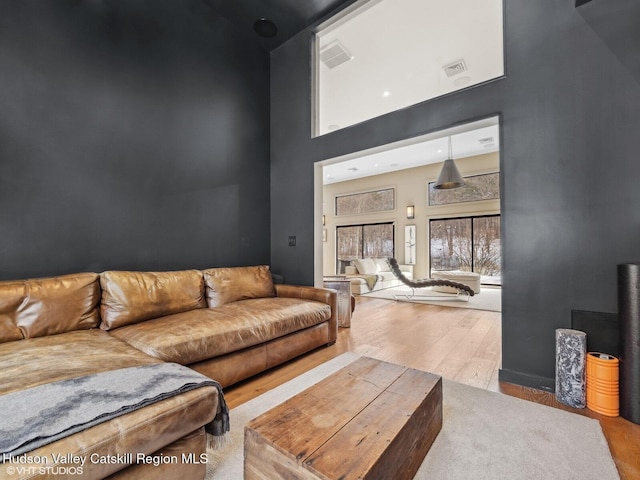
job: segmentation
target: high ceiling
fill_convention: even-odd
[[[457,128],[408,140],[397,145],[384,146],[369,152],[358,152],[345,158],[335,159],[324,165],[323,183],[332,183],[442,161],[448,156],[448,136],[452,136],[454,158],[458,158],[499,151],[499,126],[495,118]],[[240,32],[260,43],[265,50],[270,51],[276,48],[309,26],[327,17],[332,12],[352,3],[354,0],[200,0],[236,26]],[[261,19],[266,19],[274,23],[278,32],[272,37],[259,36],[254,29],[254,23]]]
[[[499,120],[497,116],[484,119],[448,129],[409,139],[393,144],[385,145],[366,151],[358,152],[327,161],[323,164],[323,183],[328,184],[351,180],[429,164],[442,162],[449,156],[448,140],[451,139],[452,151],[452,157],[456,159],[475,156],[500,151],[500,143]]]
[[[318,35],[318,46],[322,62],[317,68],[318,115],[316,126],[318,135],[322,135],[399,109],[501,77],[504,72],[503,39],[503,0],[406,0],[384,0],[369,2],[321,29]]]
[[[255,37],[267,51],[277,47],[304,29],[327,15],[340,6],[350,2],[350,0],[201,0],[234,24],[244,33]],[[269,20],[274,23],[277,28],[277,33],[272,37],[261,37],[254,32],[254,23],[263,18]]]

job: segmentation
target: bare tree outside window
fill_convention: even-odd
[[[344,267],[350,264],[352,259],[370,257],[374,258],[394,256],[394,227],[393,223],[376,224],[341,226],[337,227],[336,232],[337,263],[336,268],[338,274],[344,273]]]
[[[363,228],[363,246],[363,257],[370,257],[374,258],[383,257],[394,257],[394,243],[393,224],[388,224],[364,225]]]
[[[336,196],[335,201],[335,212],[337,216],[344,215],[354,215],[379,212],[387,211],[391,211],[395,209],[395,188],[388,188],[369,192]]]
[[[346,227],[337,227],[337,255],[339,259],[362,258],[362,226],[346,226]]]
[[[500,215],[493,215],[484,217],[467,217],[463,218],[430,220],[430,247],[431,271],[449,271],[454,270],[474,272],[480,274],[482,283],[501,285],[501,254],[500,231]]]
[[[501,249],[500,216],[491,216],[489,217],[478,217],[473,219],[473,271],[478,273],[487,278],[486,283],[501,283]]]
[[[430,223],[431,265],[433,270],[453,270],[472,271],[472,266],[471,261],[472,253],[471,230],[471,224],[470,219],[448,219],[446,220],[432,220]]]

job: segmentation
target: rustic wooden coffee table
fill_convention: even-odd
[[[248,423],[245,429],[245,442],[244,479],[251,479],[388,479],[401,480],[413,477],[442,427],[442,384],[440,376],[364,357],[363,357]]]

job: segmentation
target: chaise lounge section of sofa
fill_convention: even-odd
[[[135,368],[170,363],[190,372],[197,371],[225,385],[229,385],[315,348],[335,342],[337,334],[336,293],[330,290],[284,285],[273,285],[268,267],[258,266],[172,272],[125,272],[81,273],[43,279],[0,282],[0,394],[5,400],[22,391],[44,385]],[[0,466],[0,478],[61,478],[55,467],[69,467],[55,462],[58,454],[86,459],[80,479],[204,478],[206,464],[192,460],[157,465],[136,462],[136,454],[199,460],[206,450],[205,425],[211,422],[224,403],[216,387],[203,386],[168,398],[70,435],[28,452],[29,457],[46,458],[48,470],[24,469],[7,476],[7,464]],[[25,405],[8,405],[12,415],[21,415]]]

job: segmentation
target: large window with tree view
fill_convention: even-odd
[[[430,220],[429,224],[430,238],[430,258],[431,272],[453,270],[474,272],[480,274],[482,284],[501,285],[501,254],[500,215],[483,216],[441,219]]]
[[[336,270],[339,274],[344,272],[344,268],[350,264],[353,259],[369,257],[375,258],[382,257],[394,257],[394,226],[392,222],[381,223],[339,226],[336,229],[337,263]]]

